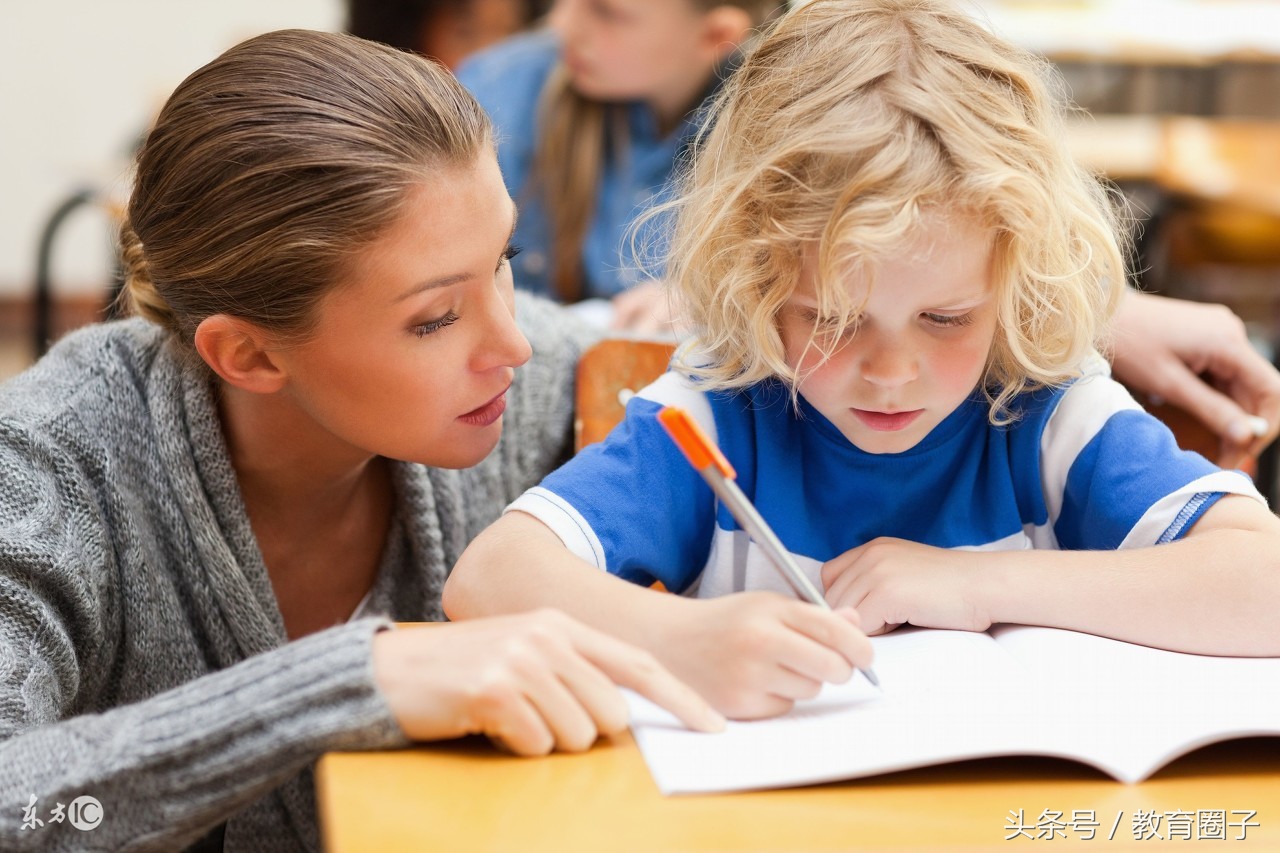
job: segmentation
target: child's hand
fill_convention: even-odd
[[[413,740],[436,740],[483,733],[519,755],[541,755],[553,750],[580,751],[589,748],[600,735],[616,734],[628,726],[628,707],[615,684],[628,687],[667,709],[694,730],[712,731],[722,729],[725,720],[646,652],[586,626],[557,611],[546,610],[517,615],[487,618],[424,628],[380,632],[373,641],[374,676],[403,732]]]
[[[855,667],[868,668],[874,655],[869,640],[857,626],[857,614],[848,610],[832,613],[811,604],[769,592],[746,592],[705,600],[687,601],[702,611],[694,614],[682,607],[678,617],[662,626],[660,657],[670,663],[673,671],[701,693],[713,707],[732,718],[747,719],[775,716],[791,709],[797,699],[816,697],[824,682],[841,683],[849,679]]]
[[[906,623],[928,627],[980,631],[990,628],[991,620],[982,601],[979,568],[980,554],[939,548],[892,538],[879,538],[846,552],[824,564],[821,575],[828,602],[834,607],[856,608],[866,634],[882,634]]]

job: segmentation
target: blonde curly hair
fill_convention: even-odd
[[[991,403],[992,423],[1008,421],[1007,404],[1017,393],[1073,378],[1097,346],[1125,286],[1124,258],[1117,211],[1102,184],[1075,165],[1065,145],[1061,122],[1062,106],[1046,63],[993,35],[967,14],[935,0],[815,0],[788,13],[761,34],[714,104],[710,122],[682,179],[681,195],[664,208],[675,211],[667,278],[696,343],[681,366],[709,390],[740,388],[777,376],[795,388],[801,378],[786,361],[777,318],[799,283],[803,256],[816,245],[819,313],[843,323],[832,334],[815,329],[811,343],[826,357],[842,334],[856,326],[857,310],[839,283],[854,269],[873,279],[876,262],[901,250],[933,212],[973,215],[994,232],[994,284],[998,327],[982,385]]]

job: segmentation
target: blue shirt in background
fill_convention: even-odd
[[[582,250],[583,298],[609,298],[642,280],[662,275],[663,234],[668,216],[651,221],[634,246],[646,259],[643,264],[633,254],[630,226],[648,207],[671,196],[671,180],[678,157],[696,132],[696,109],[670,135],[660,137],[656,118],[645,103],[623,104],[626,140],[607,139],[605,164],[591,222]],[[543,203],[533,194],[530,179],[537,141],[537,116],[541,92],[559,57],[559,44],[552,32],[544,30],[517,36],[470,57],[457,71],[457,77],[486,110],[496,127],[498,159],[507,188],[521,211],[513,243],[524,251],[513,259],[515,286],[555,298],[550,267],[551,235]]]

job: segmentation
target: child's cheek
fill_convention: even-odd
[[[931,354],[932,371],[941,386],[955,389],[959,392],[969,393],[981,378],[991,344],[990,340],[975,339],[957,342],[949,347],[940,348]]]

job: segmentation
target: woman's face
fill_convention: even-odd
[[[601,101],[656,100],[671,92],[697,91],[704,87],[723,48],[706,43],[706,14],[691,0],[557,0],[551,11],[550,21],[562,39],[562,54],[575,88],[584,96]]]
[[[477,464],[493,449],[501,434],[505,395],[516,369],[530,358],[531,347],[514,322],[513,285],[508,255],[515,211],[492,154],[485,152],[472,165],[436,170],[409,193],[403,217],[352,259],[348,276],[321,300],[316,333],[303,344],[275,354],[288,376],[284,392],[314,423],[354,451],[440,467],[461,468]]]

